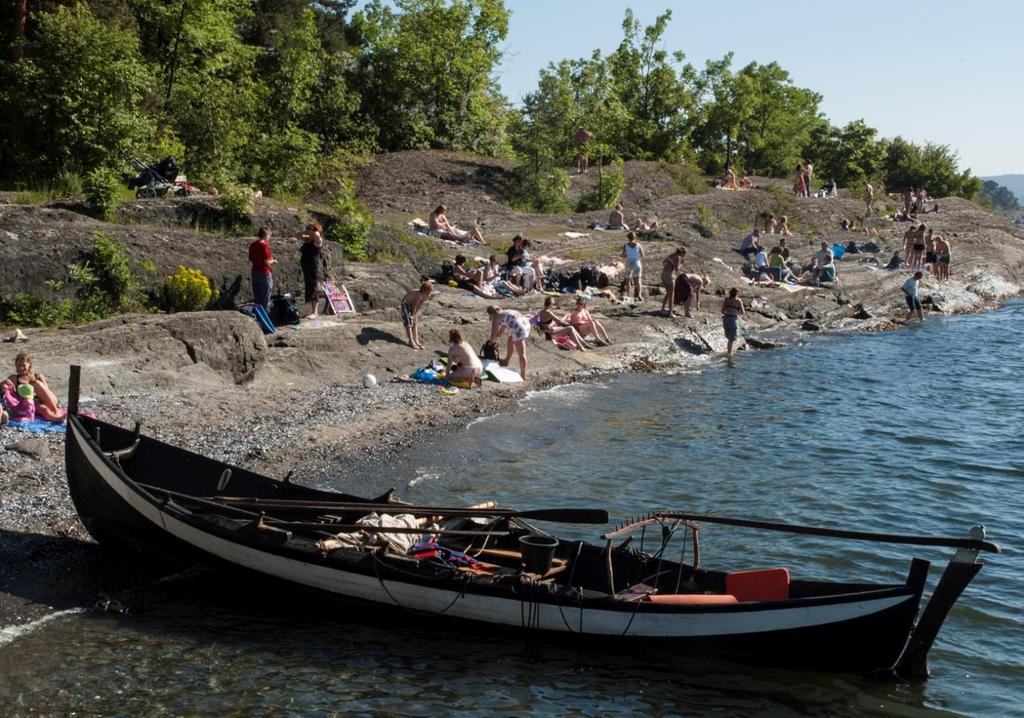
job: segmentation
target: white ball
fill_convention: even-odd
[[[363,377],[363,384],[365,388],[371,388],[377,385],[377,380],[375,376],[371,374],[368,374]]]

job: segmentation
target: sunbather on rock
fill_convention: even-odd
[[[567,317],[560,317],[555,313],[556,301],[554,296],[545,297],[544,308],[537,315],[538,328],[545,332],[547,340],[553,340],[557,337],[566,337],[575,347],[585,351],[592,348],[569,321]]]
[[[461,242],[487,244],[477,226],[468,231],[462,230],[451,224],[446,215],[447,209],[446,205],[440,205],[430,214],[428,223],[431,234],[441,238]]]
[[[608,222],[608,229],[611,230],[628,229],[625,216],[623,203],[619,202],[610,214]]]
[[[579,297],[576,302],[576,306],[569,315],[568,320],[582,338],[591,335],[596,337],[598,341],[606,345],[613,344],[609,336],[601,323],[592,316],[587,308],[587,300],[583,297]]]
[[[15,358],[15,372],[2,382],[0,386],[5,393],[9,392],[24,399],[25,395],[20,387],[25,386],[32,388],[32,401],[34,405],[34,415],[51,422],[59,423],[65,419],[67,410],[60,407],[56,396],[49,387],[45,376],[38,372],[33,372],[31,356],[27,353],[19,353]]]

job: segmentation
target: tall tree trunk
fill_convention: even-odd
[[[182,0],[181,10],[179,16],[177,29],[173,47],[171,53],[167,83],[166,98],[169,103],[171,98],[179,55],[179,47],[183,31],[184,21],[186,12],[187,0]]]
[[[27,5],[27,0],[15,0],[14,15],[11,51],[10,53],[11,61],[15,63],[20,63],[23,58],[23,43],[25,38],[25,34],[28,10]]]

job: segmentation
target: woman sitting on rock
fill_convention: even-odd
[[[481,378],[482,364],[475,351],[466,343],[462,333],[459,329],[452,329],[449,334],[448,363],[448,370],[446,376],[450,383],[468,388],[475,386],[481,386],[482,382]]]
[[[15,358],[15,373],[11,375],[0,384],[5,394],[9,391],[11,394],[25,397],[29,392],[19,387],[26,386],[32,388],[31,394],[35,409],[35,415],[42,419],[56,423],[64,421],[66,414],[66,409],[59,407],[57,397],[50,389],[44,374],[32,372],[32,359],[28,353],[19,353]]]
[[[579,349],[585,351],[592,348],[565,317],[560,317],[554,313],[555,303],[555,297],[547,296],[544,302],[544,308],[537,315],[538,328],[545,332],[546,338],[557,343],[557,337],[565,337]]]
[[[576,306],[569,316],[568,321],[583,338],[589,335],[595,336],[598,341],[606,345],[613,344],[604,328],[598,320],[594,319],[587,308],[587,300],[583,297],[579,297],[576,302]]]
[[[478,227],[468,231],[461,230],[450,223],[446,215],[447,209],[446,205],[440,205],[430,214],[428,223],[431,234],[440,238],[460,242],[486,244]]]

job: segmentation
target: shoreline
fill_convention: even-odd
[[[398,481],[368,467],[401,463],[427,444],[456,435],[472,421],[491,418],[519,408],[528,395],[578,383],[589,383],[632,373],[670,373],[702,366],[723,356],[721,352],[679,353],[655,363],[649,359],[657,345],[632,345],[599,366],[571,372],[549,370],[526,386],[510,389],[494,384],[494,391],[463,391],[438,406],[436,386],[388,384],[369,389],[358,386],[332,386],[315,393],[315,412],[299,422],[285,414],[265,414],[255,428],[274,424],[292,428],[263,442],[254,439],[253,426],[244,420],[234,425],[235,432],[222,433],[221,427],[205,433],[188,433],[168,422],[158,423],[153,434],[200,452],[215,455],[279,478],[294,470],[295,480],[315,485],[327,482],[334,488],[371,495],[396,486],[400,495],[410,487],[411,475]],[[28,626],[57,612],[105,607],[111,595],[116,606],[118,593],[129,595],[161,578],[141,568],[125,576],[84,531],[67,495],[62,458],[56,449],[63,444],[63,435],[52,435],[39,442],[51,448],[39,458],[22,457],[18,480],[44,484],[41,500],[20,507],[4,493],[0,515],[0,630]],[[83,397],[83,407],[104,412],[108,418],[130,426],[128,404],[140,397],[131,395],[114,398]],[[295,444],[290,451],[281,448],[296,439],[297,427],[315,436],[315,451]],[[968,313],[979,314],[996,310],[1024,293],[1006,297]],[[188,413],[201,400],[187,394],[176,401],[178,412]],[[336,432],[339,413],[355,424],[351,431]],[[149,413],[159,411],[166,396],[150,396]],[[848,335],[858,330],[843,328],[821,332],[819,336]],[[12,451],[0,453],[0,466],[7,474]],[[779,349],[793,348],[800,333],[793,332],[791,341],[775,343]],[[211,449],[210,436],[220,433],[221,441]],[[4,440],[9,445],[13,432],[5,431]],[[48,578],[62,576],[59,586]],[[35,462],[27,471],[24,462]],[[341,399],[350,403],[339,409]]]

